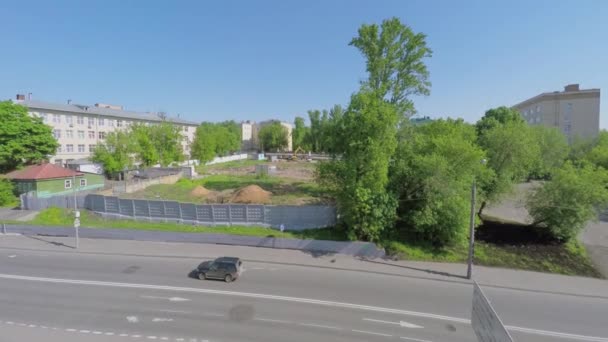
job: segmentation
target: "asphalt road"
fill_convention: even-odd
[[[471,309],[472,285],[461,279],[452,282],[289,265],[258,263],[244,263],[245,271],[237,282],[229,284],[217,281],[201,281],[187,276],[200,261],[190,258],[168,258],[65,253],[8,249],[0,249],[0,341],[119,341],[124,340],[193,341],[413,341],[422,342],[475,341],[469,322]],[[486,293],[516,341],[608,341],[608,299],[562,295],[495,288],[484,288]]]

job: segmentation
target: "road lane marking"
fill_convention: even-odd
[[[410,323],[403,321],[396,322],[380,320],[377,319],[363,318],[364,321],[367,321],[381,323],[389,324],[400,325],[401,327],[412,328],[423,328],[423,326],[415,325],[417,324]]]
[[[123,333],[118,335],[121,337],[127,337],[130,335]]]
[[[151,336],[147,336],[148,339],[154,339],[152,340],[157,339],[157,337],[152,335]]]
[[[90,331],[88,330],[79,330],[80,333],[90,333]]]
[[[33,324],[29,324],[28,327],[33,328],[37,327],[37,326]]]
[[[114,333],[112,332],[106,332],[105,335],[110,336],[114,335]]]
[[[142,336],[140,335],[134,334],[136,335],[131,335],[131,337],[135,338],[139,338]]]
[[[75,332],[78,330],[71,328],[65,329],[67,332]]]
[[[254,318],[254,320],[270,322],[279,323],[289,324],[293,324],[295,322],[289,321],[281,320],[265,318]]]
[[[409,340],[409,341],[422,342],[431,342],[433,341],[420,339],[415,338],[405,337],[401,336],[400,339]]]
[[[381,333],[368,331],[362,330],[357,330],[353,329],[351,330],[352,332],[368,334],[373,335],[388,337],[392,337],[392,335],[388,334]]]
[[[169,297],[151,296],[140,296],[141,298],[154,299],[159,299],[168,300],[172,302],[179,302],[190,301],[190,299],[179,297]]]
[[[8,256],[10,258],[14,258],[18,255],[13,254]]]
[[[101,335],[103,333],[99,331],[93,331],[92,334],[99,335]]]
[[[357,304],[305,298],[231,291],[158,285],[98,281],[52,278],[26,276],[7,274],[0,274],[0,278],[6,279],[32,281],[49,283],[87,285],[124,288],[148,289],[192,293],[198,293],[264,299],[312,304],[335,307],[372,311],[427,318],[466,324],[470,324],[470,320],[467,319],[421,312]],[[573,339],[577,340],[593,342],[608,342],[608,338],[573,334],[521,327],[513,326],[505,326],[509,330],[540,335]]]
[[[342,330],[342,328],[333,326],[329,326],[317,324],[309,323],[298,323],[298,325],[305,326],[322,328],[338,330]]]
[[[157,317],[153,318],[152,322],[170,322],[174,320],[171,318],[162,318]]]
[[[127,316],[126,318],[128,322],[133,323],[137,323],[139,320],[137,316]]]

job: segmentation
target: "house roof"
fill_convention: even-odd
[[[14,171],[7,174],[5,178],[16,180],[40,180],[45,179],[64,178],[83,175],[83,173],[74,171],[70,169],[68,169],[52,164],[44,163],[46,164],[32,165],[27,167],[23,169]]]
[[[77,159],[67,162],[68,165],[82,165],[97,164],[89,159],[85,158],[81,159]]]
[[[155,113],[147,113],[128,111],[101,107],[73,104],[61,104],[32,100],[23,100],[15,102],[31,109],[60,111],[72,113],[76,113],[109,117],[123,118],[135,120],[159,122],[164,120]],[[197,123],[190,121],[174,118],[167,117],[165,120],[176,124],[193,125],[198,125]]]

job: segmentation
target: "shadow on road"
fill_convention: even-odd
[[[447,272],[437,271],[429,269],[419,268],[410,266],[398,265],[387,262],[371,260],[364,257],[357,257],[358,260],[370,263],[385,265],[417,271],[424,272],[428,274],[438,275],[455,278],[463,279],[467,279],[466,276],[451,273]],[[383,258],[387,261],[391,259]]]
[[[67,245],[63,243],[54,241],[52,241],[38,237],[39,236],[25,235],[27,237],[31,239],[32,239],[50,244],[55,246],[71,248],[71,249],[75,249],[75,247],[73,246]]]

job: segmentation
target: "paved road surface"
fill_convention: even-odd
[[[188,274],[199,262],[190,258],[166,258],[138,256],[63,253],[0,248],[0,341],[126,341],[130,340],[185,341],[413,341],[423,342],[474,341],[474,335],[467,321],[470,317],[472,286],[465,282],[451,282],[403,277],[352,271],[252,262],[246,263],[242,278],[231,284],[215,281],[201,281],[189,278]],[[608,341],[606,322],[608,315],[608,299],[532,292],[486,287],[485,291],[517,341]],[[558,333],[577,334],[569,337]]]

